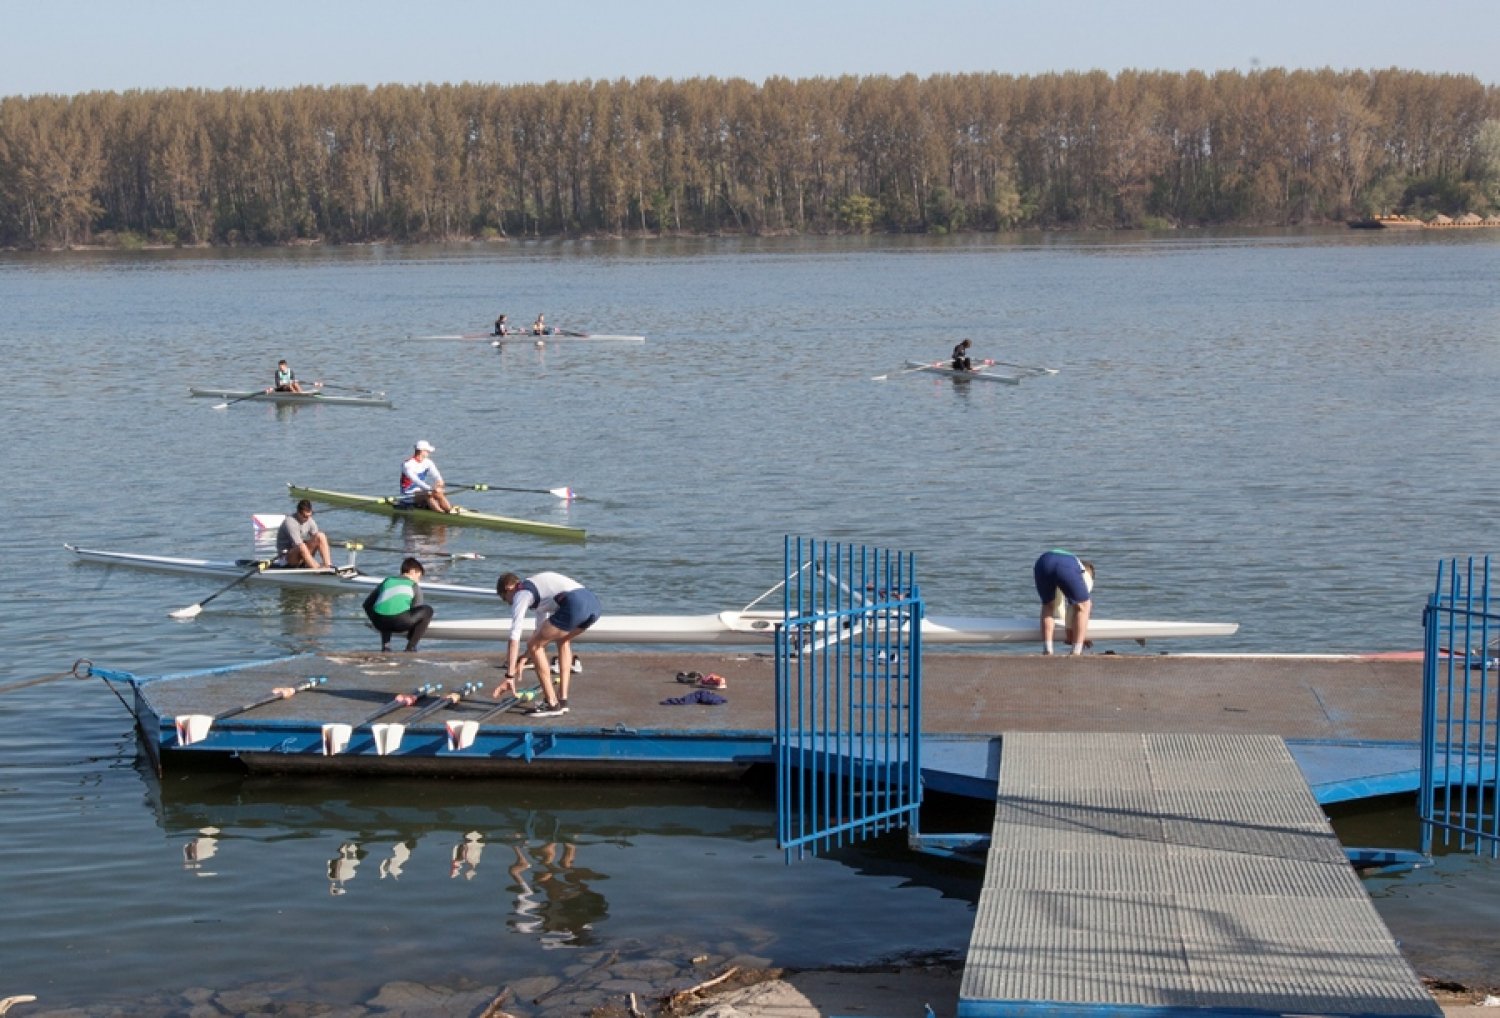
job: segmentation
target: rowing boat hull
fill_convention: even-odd
[[[483,527],[491,529],[512,531],[563,540],[585,540],[586,530],[564,525],[501,516],[468,509],[449,514],[427,509],[400,507],[394,504],[394,499],[309,488],[288,484],[289,496],[294,499],[304,498],[329,505],[342,506],[392,516],[445,524]]]
[[[238,390],[223,388],[191,387],[190,393],[192,397],[209,398],[237,399],[284,404],[307,405],[354,406],[389,408],[393,406],[392,401],[381,394],[340,396],[317,391],[299,393],[276,391],[268,393],[256,390]]]
[[[577,334],[562,333],[537,336],[528,334],[493,337],[494,345],[523,344],[530,344],[540,340],[544,342],[597,342],[642,343],[646,340],[644,336],[601,334]]]
[[[765,645],[771,643],[782,616],[777,612],[725,611],[710,615],[603,615],[596,624],[577,638],[595,643],[725,645]],[[1040,643],[1041,635],[1037,617],[1003,618],[932,616],[922,620],[922,643],[947,645]],[[1234,635],[1239,624],[1164,621],[1091,619],[1088,637],[1095,641],[1214,637]],[[471,640],[505,642],[508,638],[510,619],[496,618],[468,620],[437,619],[425,634],[428,639]]]
[[[65,545],[81,561],[110,566],[122,566],[185,575],[212,577],[227,580],[241,576],[256,565],[254,560],[215,560],[110,551]],[[382,577],[359,573],[345,577],[329,570],[307,569],[266,569],[249,576],[244,582],[365,594],[381,582]],[[493,588],[423,581],[421,588],[426,599],[458,600],[493,604],[498,600]]]
[[[1018,377],[987,372],[982,370],[968,371],[961,371],[935,364],[907,361],[906,367],[912,370],[935,374],[966,381],[985,381],[1019,386],[1020,381]]]

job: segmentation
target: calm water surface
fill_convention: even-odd
[[[430,531],[351,512],[319,514],[334,538],[489,556],[436,571],[454,582],[489,583],[499,570],[557,568],[585,580],[617,612],[696,612],[744,604],[777,581],[784,533],[913,549],[930,610],[953,614],[1031,613],[1030,564],[1040,550],[1063,544],[1098,562],[1100,616],[1239,621],[1238,637],[1161,649],[1316,652],[1418,648],[1423,601],[1441,557],[1492,552],[1500,492],[1493,441],[1500,415],[1500,239],[1493,231],[1411,236],[1325,231],[1185,236],[570,243],[435,248],[0,256],[14,541],[6,556],[3,682],[63,671],[77,658],[151,675],[306,650],[369,646],[356,600],[257,590],[231,592],[190,624],[166,616],[212,591],[213,584],[70,564],[61,543],[189,555],[248,555],[251,512],[286,510],[285,482],[386,493],[415,439],[429,438],[450,481],[577,489],[590,499],[565,507],[544,496],[487,493],[486,508],[588,527],[584,547],[472,530]],[[67,681],[21,689],[0,701],[0,876],[10,920],[0,928],[0,994],[36,992],[50,1005],[128,1000],[156,991],[296,978],[319,1000],[359,1001],[388,978],[493,982],[564,968],[579,947],[658,943],[676,937],[801,965],[866,962],[904,951],[964,949],[976,882],[884,844],[784,868],[767,799],[752,789],[424,782],[278,781],[142,776],[127,715],[102,684]],[[1420,875],[1375,884],[1377,903],[1424,972],[1460,964],[1471,983],[1495,974],[1454,947],[1500,921],[1500,880],[1493,865],[1450,856]],[[387,390],[397,409],[282,408],[187,399],[188,385],[262,385],[281,356],[304,378]],[[648,335],[646,345],[511,347],[413,338],[483,328],[500,311],[571,328]],[[891,373],[907,358],[938,359],[966,335],[981,356],[1062,369],[1018,388]],[[1395,820],[1376,825],[1388,842],[1406,837]]]

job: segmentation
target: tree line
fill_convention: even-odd
[[[1396,212],[1418,215],[1500,211],[1500,90],[1469,76],[1402,71],[1270,71],[1251,72],[994,74],[749,80],[708,78],[501,85],[469,84],[306,87],[284,90],[164,90],[11,97],[0,100],[0,245],[29,248],[99,243],[268,244],[646,233],[927,231],[1301,224]]]

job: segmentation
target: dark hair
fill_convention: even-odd
[[[402,561],[400,571],[403,574],[407,572],[415,570],[420,575],[425,574],[425,569],[418,559],[414,557],[407,557]]]
[[[299,512],[304,511],[313,512],[313,506],[309,499],[303,499],[298,501],[295,509]]]
[[[496,586],[496,594],[503,597],[507,587],[511,587],[519,585],[521,581],[520,577],[514,573],[508,572],[503,574],[498,578]]]

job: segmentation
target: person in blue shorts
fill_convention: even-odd
[[[1063,608],[1067,619],[1065,639],[1071,646],[1072,655],[1080,655],[1085,647],[1092,644],[1086,639],[1092,604],[1091,595],[1094,576],[1094,565],[1063,549],[1052,549],[1036,559],[1033,572],[1036,589],[1041,600],[1040,624],[1045,654],[1052,655],[1054,648],[1054,631],[1059,607]]]
[[[497,580],[496,593],[511,607],[511,621],[505,677],[493,693],[497,700],[506,692],[515,694],[521,670],[521,635],[526,612],[535,609],[535,623],[525,651],[537,670],[545,700],[527,711],[528,716],[543,717],[567,714],[569,685],[573,665],[572,640],[599,620],[601,609],[599,598],[575,580],[557,572],[540,572],[523,580],[516,573],[505,573]],[[554,690],[546,650],[548,642],[556,643],[559,667],[560,693]]]

